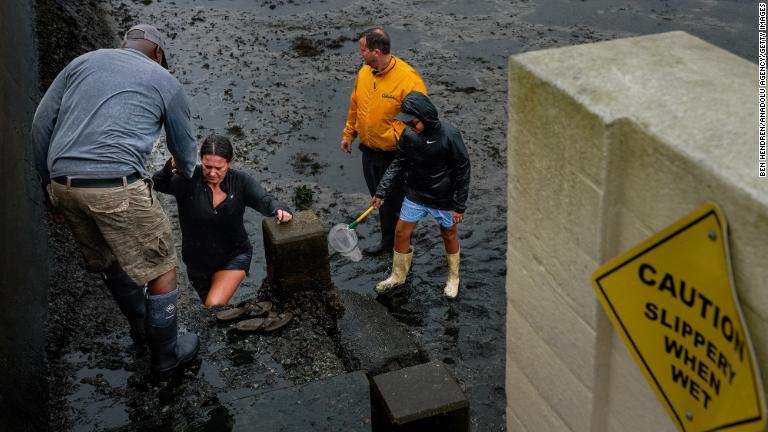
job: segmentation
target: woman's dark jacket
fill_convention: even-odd
[[[442,210],[453,210],[459,213],[465,213],[470,179],[470,165],[468,153],[459,131],[448,123],[439,121],[436,109],[427,97],[417,92],[410,92],[401,104],[401,112],[417,116],[426,127],[421,134],[417,134],[409,128],[406,128],[398,143],[396,155],[379,184],[374,195],[384,200],[395,183],[405,180],[407,198],[416,203]]]
[[[247,174],[230,168],[220,186],[227,195],[223,202],[213,209],[213,193],[203,177],[201,167],[197,165],[190,180],[174,174],[169,160],[164,167],[153,175],[154,189],[176,197],[182,236],[182,258],[186,265],[198,271],[213,272],[220,270],[227,262],[236,256],[245,253],[252,253],[252,247],[245,229],[243,219],[245,207],[253,208],[266,216],[274,216],[279,208],[289,212],[288,207],[279,202],[271,195],[263,189],[259,182]]]

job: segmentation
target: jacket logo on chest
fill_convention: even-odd
[[[385,99],[389,99],[396,100],[395,96],[391,94],[386,93],[382,93],[382,95],[381,97]]]

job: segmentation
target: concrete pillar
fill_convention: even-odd
[[[508,431],[668,431],[676,428],[602,311],[590,284],[591,273],[603,263],[711,200],[722,208],[730,225],[730,246],[736,289],[754,343],[763,378],[768,372],[768,296],[763,295],[768,272],[764,257],[768,256],[768,183],[758,179],[757,65],[682,32],[676,32],[521,54],[510,59],[508,148],[507,373]]]
[[[469,403],[458,384],[443,363],[435,361],[375,376],[372,380],[372,423],[374,432],[419,432],[424,431],[469,432]]]
[[[331,280],[326,229],[313,211],[309,210],[297,212],[291,222],[278,225],[273,218],[265,218],[262,223],[267,275],[260,293],[263,297],[273,299],[297,313],[314,315],[329,326],[336,325],[331,322],[340,317],[344,310],[343,302],[339,292]]]
[[[309,210],[297,212],[291,222],[283,224],[277,224],[273,218],[265,218],[262,223],[266,264],[267,262],[267,276],[271,285],[282,290],[298,291],[327,289],[331,286],[330,269],[327,241],[327,231],[313,211]]]

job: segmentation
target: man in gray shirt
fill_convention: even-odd
[[[192,132],[188,101],[181,85],[166,69],[165,47],[161,34],[155,27],[142,24],[132,27],[126,34],[122,48],[96,50],[76,58],[61,71],[45,94],[35,114],[32,131],[35,166],[46,189],[51,213],[55,220],[63,215],[81,249],[88,271],[102,273],[106,284],[131,326],[131,335],[136,342],[149,341],[153,371],[166,372],[194,358],[199,348],[199,338],[192,334],[178,335],[176,311],[178,292],[176,285],[176,254],[169,221],[152,190],[144,165],[163,127],[168,148],[175,159],[180,174],[190,177],[196,164],[196,144]],[[148,286],[148,294],[144,294],[144,285]]]

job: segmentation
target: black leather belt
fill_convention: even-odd
[[[142,178],[139,174],[135,173],[124,177],[99,179],[93,178],[69,178],[69,186],[77,188],[109,188],[123,186],[123,179],[125,179],[125,183],[128,184],[132,183]],[[52,180],[63,185],[67,185],[67,177],[65,176],[53,178]]]

